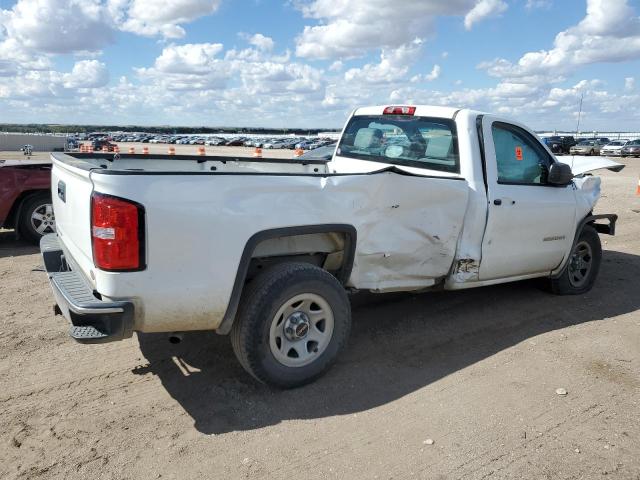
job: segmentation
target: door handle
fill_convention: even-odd
[[[496,199],[493,201],[494,205],[499,206],[503,204],[503,199]],[[509,198],[505,198],[504,201],[508,204],[513,205],[517,202],[514,200]]]
[[[502,205],[502,200],[500,199],[495,199],[493,203],[494,203],[494,205],[498,206]]]

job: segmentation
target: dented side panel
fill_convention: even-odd
[[[160,331],[217,328],[227,308],[243,250],[249,238],[257,232],[279,228],[323,224],[351,224],[357,231],[356,253],[349,286],[380,291],[421,289],[430,286],[447,275],[452,264],[467,205],[468,187],[464,180],[426,177],[388,171],[370,174],[329,176],[179,175],[114,175],[93,173],[94,190],[130,199],[145,205],[147,228],[147,270],[124,274],[94,271],[97,292],[111,299],[134,298],[139,306],[135,329],[145,331]],[[278,241],[261,247],[267,255],[278,248]],[[167,192],[180,192],[179,200]]]

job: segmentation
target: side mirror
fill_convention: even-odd
[[[547,179],[548,184],[559,186],[565,186],[571,183],[571,182],[574,177],[570,166],[564,163],[554,162],[550,167]]]

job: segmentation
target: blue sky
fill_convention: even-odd
[[[73,123],[165,125],[340,127],[353,107],[371,104],[420,103],[475,108],[517,118],[537,129],[575,129],[579,97],[584,94],[584,130],[640,130],[639,93],[636,78],[640,69],[640,6],[637,0],[409,0],[398,2],[377,0],[0,0],[0,122]]]

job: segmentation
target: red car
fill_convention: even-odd
[[[0,227],[4,228],[13,229],[24,239],[37,244],[42,236],[55,231],[55,218],[53,212],[51,197],[51,164],[47,162],[5,161],[0,160]]]

